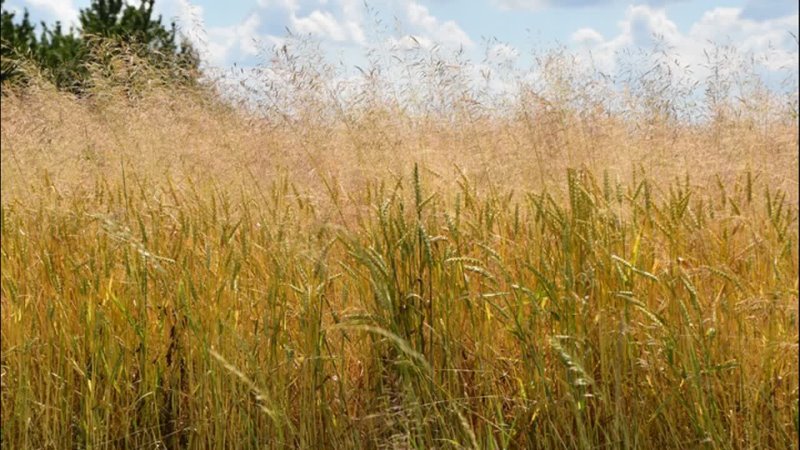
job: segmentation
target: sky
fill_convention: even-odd
[[[267,50],[283,43],[288,31],[316,39],[327,53],[350,67],[363,63],[366,50],[378,41],[401,47],[438,45],[446,49],[463,49],[465,55],[476,62],[488,56],[499,62],[525,59],[533,49],[559,45],[591,57],[600,69],[612,73],[619,69],[616,55],[627,48],[652,46],[654,36],[658,36],[684,64],[703,65],[704,53],[714,44],[731,45],[739,50],[767,56],[767,70],[796,70],[798,63],[798,5],[796,0],[641,0],[632,2],[609,0],[394,0],[373,1],[355,0],[156,0],[156,9],[167,22],[174,20],[188,37],[194,41],[207,67],[251,67],[268,62]],[[76,24],[79,10],[89,4],[89,0],[6,0],[6,8],[19,11],[26,7],[34,20],[61,21],[66,24]]]

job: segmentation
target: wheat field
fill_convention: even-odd
[[[178,89],[124,60],[115,82],[98,78],[93,94],[80,99],[58,92],[42,81],[2,98],[2,449],[224,448],[519,449],[798,449],[798,137],[796,97],[742,89],[744,101],[722,98],[703,120],[688,120],[673,112],[685,98],[657,83],[615,91],[622,108],[608,107],[611,96],[563,71],[539,90],[525,89],[491,108],[449,78],[419,85],[420,104],[440,107],[415,111],[373,81],[347,97],[332,95],[308,65],[291,60],[294,91],[268,98],[293,101],[259,109],[222,100],[213,84]]]

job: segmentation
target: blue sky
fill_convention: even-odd
[[[168,20],[176,20],[200,49],[206,64],[217,67],[253,66],[264,62],[264,50],[284,42],[287,30],[319,40],[326,51],[351,67],[362,62],[365,50],[379,40],[398,46],[439,44],[444,48],[463,48],[467,56],[477,61],[488,53],[498,59],[519,60],[530,54],[530,49],[558,45],[589,54],[601,69],[612,72],[616,69],[615,55],[626,48],[651,45],[652,35],[659,34],[688,65],[702,64],[704,49],[710,48],[709,41],[734,45],[740,50],[769,55],[769,66],[775,69],[798,65],[798,48],[796,38],[798,31],[798,8],[796,0],[641,0],[634,2],[607,0],[396,0],[368,1],[369,10],[363,0],[257,0],[243,1],[181,0],[156,0],[156,9]],[[7,0],[6,7],[17,10],[27,8],[35,20],[75,22],[79,9],[89,5],[89,0]],[[374,24],[377,17],[385,29],[378,33]]]

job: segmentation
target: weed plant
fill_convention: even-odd
[[[406,78],[391,79],[377,57],[350,93],[335,89],[335,71],[295,48],[277,50],[269,75],[295,83],[263,84],[246,105],[233,106],[213,92],[220,84],[176,89],[124,57],[113,81],[98,74],[91,93],[77,100],[38,81],[2,100],[2,359],[2,448],[251,448],[548,449],[641,448],[798,449],[798,159],[796,90],[782,94],[725,78],[723,69],[707,80],[707,100],[694,106],[691,92],[659,70],[632,78],[627,90],[597,74],[575,73],[563,49],[540,57],[547,74],[533,84],[517,77],[513,95],[494,97],[464,79],[469,63],[427,49],[400,52]]]

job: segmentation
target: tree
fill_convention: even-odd
[[[163,70],[168,70],[173,80],[183,82],[194,82],[197,77],[199,65],[199,56],[187,39],[182,39],[179,45],[175,43],[178,36],[176,23],[172,22],[168,28],[162,23],[162,16],[153,17],[154,0],[142,0],[137,8],[122,0],[93,0],[90,7],[80,12],[81,31],[85,40],[91,44],[97,42],[116,43],[136,52],[138,56],[145,58],[149,64]]]
[[[14,23],[14,13],[2,9],[2,76],[0,83],[19,75],[17,61],[19,57],[27,57],[40,66],[43,72],[58,88],[80,93],[85,90],[89,81],[89,68],[91,64],[108,65],[112,52],[118,50],[132,51],[155,67],[168,70],[174,80],[180,82],[193,82],[197,76],[200,58],[190,43],[184,39],[176,45],[178,35],[175,23],[167,27],[162,24],[162,17],[153,15],[154,0],[144,0],[137,6],[132,6],[123,0],[93,0],[90,6],[80,11],[80,28],[65,33],[58,22],[52,27],[42,22],[42,31],[38,40],[26,10],[20,24]]]
[[[66,90],[77,93],[84,87],[89,74],[86,65],[88,54],[88,49],[84,42],[70,30],[70,33],[64,33],[60,22],[56,22],[52,29],[42,22],[43,30],[36,48],[35,55],[37,62],[54,85],[60,89]]]
[[[15,13],[7,11],[3,6],[4,0],[0,0],[0,7],[2,7],[0,18],[0,84],[3,84],[9,80],[19,76],[18,65],[15,60],[18,54],[30,56],[37,46],[37,40],[34,31],[34,26],[30,23],[28,12],[25,10],[21,23],[17,24],[14,21]]]
[[[80,16],[82,31],[85,35],[92,35],[117,38],[130,43],[146,44],[151,50],[165,52],[174,52],[175,48],[174,42],[176,31],[174,22],[169,30],[161,24],[161,15],[157,19],[153,19],[153,12],[154,0],[143,0],[138,7],[128,5],[122,0],[94,0],[89,8],[81,11]]]

